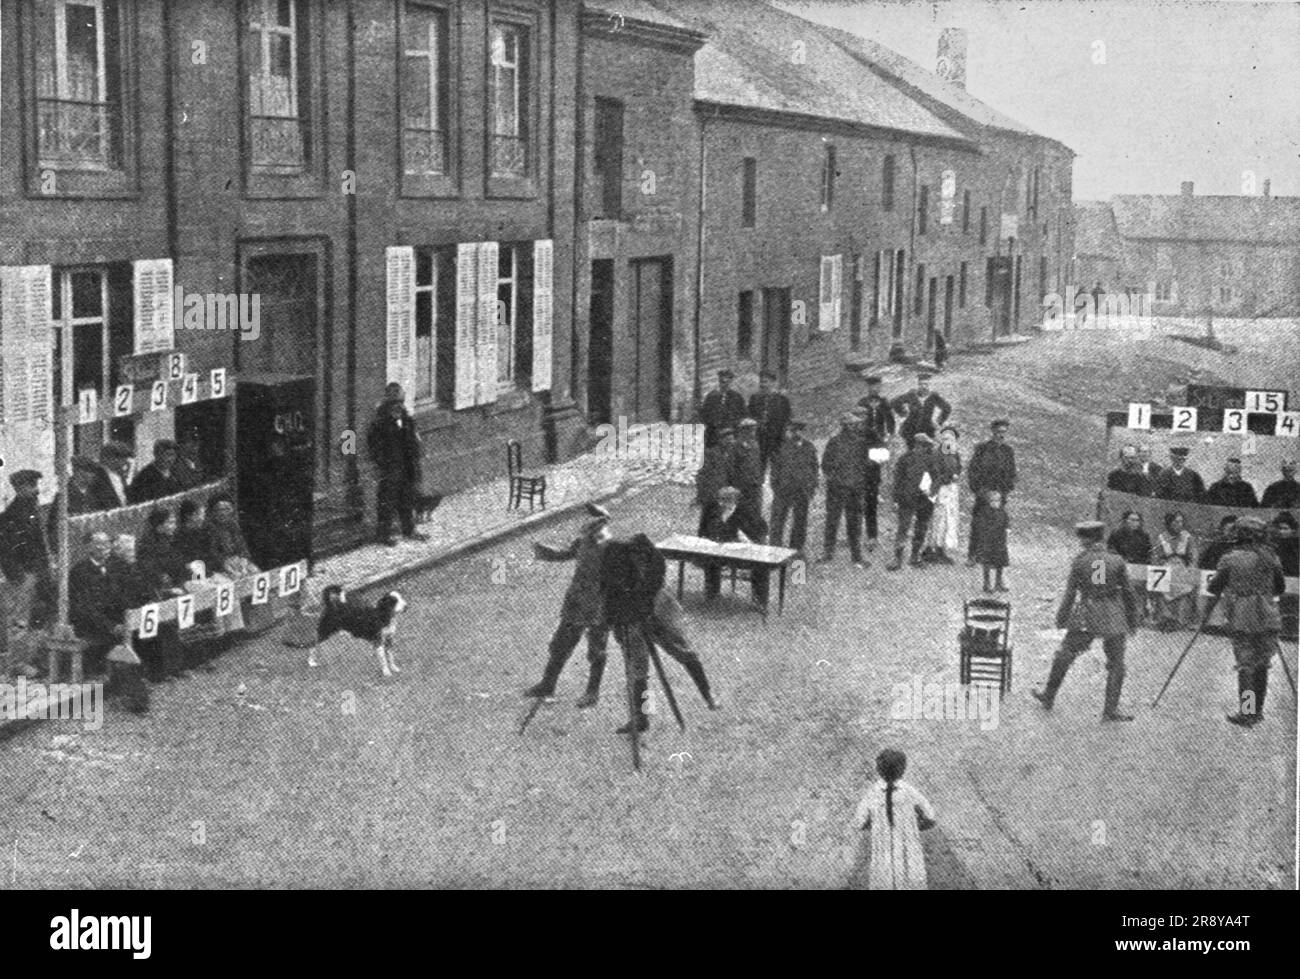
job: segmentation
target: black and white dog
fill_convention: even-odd
[[[317,646],[339,631],[344,631],[359,639],[372,644],[378,658],[383,676],[388,678],[400,670],[395,661],[392,648],[396,627],[396,618],[408,605],[397,591],[388,592],[372,607],[350,604],[344,587],[336,584],[327,586],[322,593],[323,609],[318,625],[316,645],[311,648],[308,659],[309,667],[319,666],[316,656]]]

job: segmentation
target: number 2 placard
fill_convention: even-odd
[[[1172,430],[1178,432],[1197,432],[1198,409],[1190,407],[1176,407],[1173,412]]]

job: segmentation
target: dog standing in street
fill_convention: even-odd
[[[383,677],[389,677],[400,671],[393,654],[393,642],[395,635],[397,617],[408,605],[399,592],[391,591],[378,600],[373,607],[349,603],[344,587],[335,584],[327,586],[322,593],[323,609],[318,625],[316,643],[309,652],[308,663],[310,667],[320,666],[316,656],[319,645],[337,632],[344,631],[361,640],[371,643],[378,658]]]

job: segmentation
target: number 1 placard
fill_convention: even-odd
[[[1151,426],[1151,405],[1147,403],[1130,403],[1128,409],[1128,415],[1127,428],[1149,430]]]

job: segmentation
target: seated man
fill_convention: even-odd
[[[1240,458],[1230,458],[1225,462],[1223,478],[1210,485],[1201,501],[1204,505],[1210,505],[1237,508],[1256,508],[1259,503],[1254,487],[1242,477],[1242,464]]]
[[[109,566],[112,544],[108,533],[92,532],[86,539],[89,549],[88,555],[72,567],[69,576],[69,619],[77,636],[89,644],[85,652],[86,666],[92,672],[102,672],[107,652],[126,637],[122,591]]]
[[[136,609],[178,593],[183,593],[183,589],[161,588],[150,569],[137,562],[136,538],[130,534],[119,534],[113,542],[111,555],[106,562],[110,579],[117,589],[121,605],[124,610]],[[132,644],[143,665],[145,674],[150,681],[159,683],[180,668],[181,654],[175,620],[159,624],[158,633],[154,638],[134,637]]]
[[[154,459],[135,476],[128,489],[128,501],[133,504],[146,502],[182,492],[187,487],[177,472],[178,450],[175,442],[167,439],[159,439],[154,443],[153,450]]]
[[[761,517],[750,508],[742,504],[740,491],[734,487],[726,486],[719,490],[715,501],[706,510],[702,524],[704,538],[723,543],[766,543],[767,526]],[[752,592],[755,603],[762,607],[767,605],[769,572],[765,569],[754,568],[751,572]],[[722,566],[715,564],[705,566],[706,599],[714,598],[720,593]]]
[[[1110,472],[1107,479],[1107,488],[1111,490],[1141,496],[1149,496],[1153,493],[1151,480],[1142,472],[1136,444],[1128,444],[1121,449],[1120,467]]]

